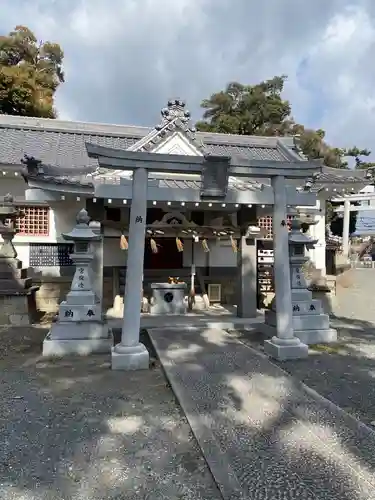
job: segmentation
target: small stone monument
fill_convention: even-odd
[[[329,316],[323,312],[321,301],[316,299],[312,299],[312,292],[308,290],[306,281],[302,267],[309,259],[305,254],[305,249],[312,249],[318,240],[313,240],[306,234],[301,232],[301,222],[295,219],[291,223],[291,229],[289,235],[289,257],[291,280],[294,336],[298,338],[305,344],[331,343],[337,341],[337,331],[329,327]],[[270,311],[266,311],[265,316],[265,324],[272,326],[276,326],[275,301],[273,301]]]
[[[52,327],[43,344],[43,356],[60,356],[72,354],[86,355],[92,353],[105,352],[109,353],[113,344],[112,333],[102,318],[101,304],[92,288],[91,278],[92,274],[91,266],[94,256],[89,250],[90,243],[99,237],[89,228],[89,218],[86,210],[82,209],[77,216],[77,224],[71,232],[62,234],[63,239],[74,242],[74,253],[70,256],[76,267],[71,287],[64,301],[60,304],[58,318]]]
[[[8,324],[16,326],[27,325],[33,323],[37,318],[35,294],[39,287],[32,285],[32,278],[28,277],[28,269],[22,267],[22,263],[17,257],[17,252],[13,244],[13,240],[16,233],[14,222],[15,218],[22,217],[22,212],[18,210],[14,207],[12,195],[9,194],[4,197],[3,201],[0,205],[0,234],[3,241],[0,248],[0,324]]]

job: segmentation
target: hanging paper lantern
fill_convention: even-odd
[[[208,248],[207,240],[205,239],[202,240],[202,246],[205,253],[206,251],[206,253],[210,251],[209,246]]]
[[[178,252],[182,252],[183,250],[183,244],[181,240],[179,239],[181,238],[176,237],[176,244]]]
[[[128,243],[127,238],[123,235],[121,235],[120,240],[120,248],[123,250],[127,250],[128,248]]]
[[[238,249],[237,242],[233,237],[231,234],[230,239],[230,240],[233,252],[236,253],[238,252]]]
[[[152,237],[150,240],[151,251],[156,254],[157,252],[158,254],[158,247],[155,240]]]

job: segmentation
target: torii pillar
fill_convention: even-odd
[[[129,240],[127,255],[127,262],[122,331],[121,342],[112,348],[112,370],[126,370],[145,369],[149,368],[149,354],[145,346],[139,341],[140,329],[140,318],[141,300],[143,288],[143,275],[147,206],[148,173],[146,168],[139,167],[133,171],[132,201],[130,211]]]
[[[273,223],[274,274],[276,313],[276,336],[264,342],[264,350],[270,356],[281,361],[291,359],[305,358],[308,354],[308,346],[300,341],[300,339],[294,336],[293,323],[292,297],[291,284],[291,276],[289,262],[289,244],[287,218],[287,208],[286,185],[285,177],[279,175],[272,178],[271,182],[274,190]]]

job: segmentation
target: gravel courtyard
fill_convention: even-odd
[[[331,325],[338,330],[338,345],[326,346],[312,346],[309,357],[303,360],[278,363],[281,367],[313,389],[367,424],[375,427],[375,308],[374,293],[375,269],[361,269],[347,271],[343,276],[338,279],[337,294],[333,307]],[[245,343],[262,350],[263,346],[264,335],[254,332],[236,332]]]
[[[71,500],[194,499],[217,500],[221,498],[184,417],[181,412],[158,364],[152,370],[130,373],[114,372],[109,369],[109,356],[95,356],[84,359],[69,359],[49,361],[40,358],[40,344],[47,331],[42,328],[1,328],[0,374],[1,386],[0,398],[0,500]]]

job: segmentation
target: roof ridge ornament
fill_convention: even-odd
[[[26,168],[28,174],[31,175],[38,175],[39,173],[43,173],[44,171],[42,167],[42,161],[32,156],[25,154],[24,155],[24,156],[21,160],[21,162]]]
[[[155,127],[156,130],[160,130],[172,122],[178,120],[189,128],[190,131],[195,132],[195,128],[190,126],[191,113],[186,109],[186,102],[180,99],[169,99],[167,106],[161,110],[162,121]]]

